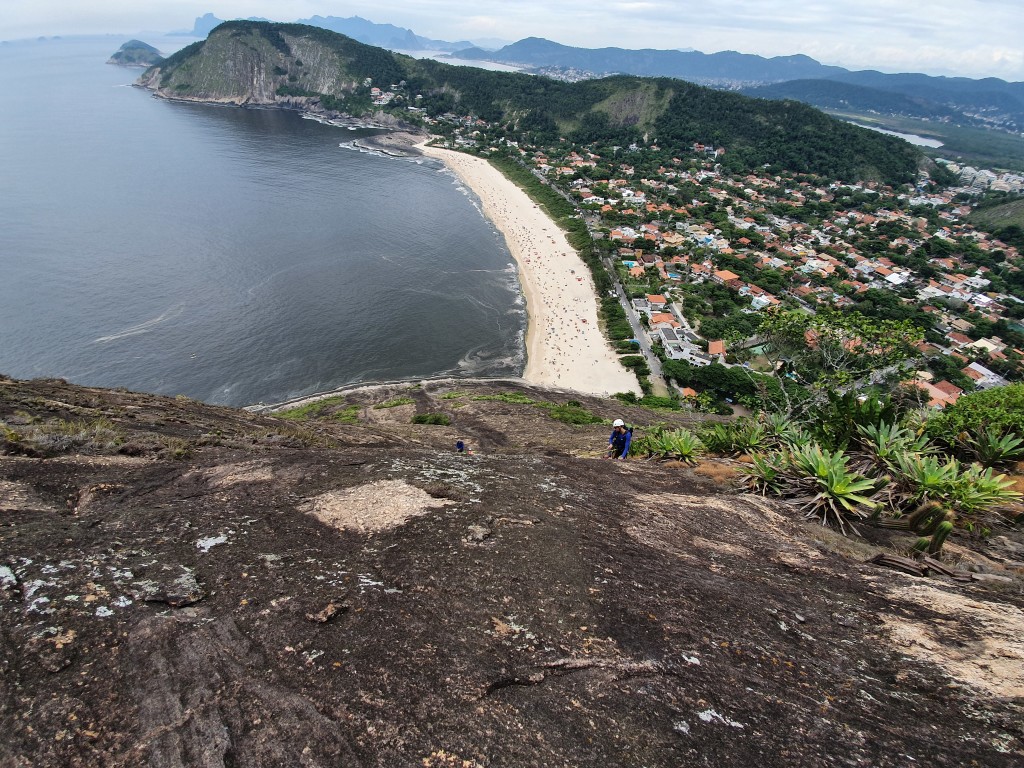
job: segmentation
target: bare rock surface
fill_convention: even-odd
[[[1001,583],[914,578],[864,563],[874,544],[840,538],[779,505],[735,492],[722,472],[599,459],[607,427],[563,425],[530,400],[565,403],[567,394],[514,385],[447,382],[354,391],[317,406],[304,422],[156,396],[0,378],[0,544],[0,766],[908,766],[1018,766],[1024,761],[1021,581],[1012,569]],[[577,395],[583,407],[639,426],[690,417],[655,414]],[[410,413],[447,413],[452,426],[412,425]],[[998,552],[1016,556],[1020,534],[1001,530]],[[401,393],[414,405],[373,409]],[[473,446],[473,456],[454,453],[458,438]]]

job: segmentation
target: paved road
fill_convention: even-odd
[[[640,346],[640,351],[644,356],[651,370],[650,379],[654,395],[665,397],[669,395],[669,387],[665,379],[661,365],[661,361],[652,349],[647,334],[640,321],[637,313],[631,304],[623,288],[617,279],[614,279],[615,290],[624,309],[635,338]],[[610,269],[610,274],[615,275],[614,269]]]

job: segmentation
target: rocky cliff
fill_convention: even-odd
[[[228,22],[215,29],[207,39],[187,47],[145,72],[138,82],[165,98],[242,105],[264,105],[281,104],[298,107],[325,97],[343,100],[360,89],[368,96],[371,86],[363,84],[368,77],[378,85],[385,73],[366,66],[367,61],[379,58],[387,64],[384,68],[390,75],[396,55],[322,29],[294,24],[270,24],[251,22]]]
[[[864,563],[884,542],[845,539],[785,508],[736,491],[734,466],[719,462],[698,466],[601,460],[606,426],[572,426],[551,418],[566,395],[510,385],[447,382],[357,391],[280,417],[161,397],[0,378],[0,766],[630,766],[1021,765],[1024,615],[1013,539],[988,544],[988,557],[959,549],[960,556],[1003,575],[982,583],[914,579]],[[581,397],[581,408],[646,426],[666,416]],[[412,424],[415,414],[447,414],[452,426]],[[455,453],[457,438],[469,442],[473,455]]]

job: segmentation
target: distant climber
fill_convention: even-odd
[[[627,427],[622,419],[615,419],[613,422],[613,429],[609,439],[609,446],[607,458],[624,460],[628,457],[629,449],[633,431],[633,427]]]

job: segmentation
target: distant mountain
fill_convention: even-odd
[[[392,49],[411,51],[426,50],[445,51],[450,52],[474,45],[469,41],[450,42],[425,38],[415,34],[412,30],[388,24],[378,24],[356,16],[347,18],[314,16],[308,19],[300,19],[297,23],[319,27],[343,34],[366,44]]]
[[[524,39],[493,52],[475,48],[457,51],[452,55],[458,58],[539,67],[577,68],[601,74],[618,73],[642,76],[666,76],[710,84],[719,84],[729,81],[737,83],[764,83],[806,78],[820,78],[845,72],[843,68],[826,66],[805,55],[768,58],[730,51],[711,54],[692,51],[645,49],[639,50],[612,48],[591,49],[570,47],[541,38],[532,37]]]
[[[980,124],[1012,131],[1024,129],[1024,83],[991,78],[976,80],[968,78],[931,76],[923,74],[887,74],[870,70],[853,72],[840,67],[824,65],[805,55],[768,58],[733,52],[707,53],[666,50],[588,49],[570,47],[540,38],[527,38],[492,53],[476,48],[454,52],[453,57],[532,67],[576,68],[600,74],[615,72],[643,76],[669,76],[716,87],[741,88],[748,94],[766,98],[791,98],[825,108],[842,108],[856,104],[856,110],[954,121],[966,124]]]
[[[138,40],[130,40],[122,45],[119,50],[112,55],[107,63],[117,65],[129,67],[140,67],[147,68],[164,60],[157,48]]]
[[[217,26],[224,21],[219,19],[211,13],[207,13],[202,16],[197,18],[195,21],[192,32],[197,37],[204,38]]]
[[[884,75],[880,73],[850,72],[838,79],[800,80],[742,89],[743,94],[759,98],[796,100],[821,108],[839,111],[908,117],[971,126],[981,126],[1015,132],[1024,127],[1024,97],[1015,94],[1015,87],[1022,84],[984,80],[952,83],[948,79],[919,75]],[[876,83],[873,87],[854,83],[858,80]]]
[[[472,41],[463,41],[451,42],[431,39],[419,36],[409,29],[389,24],[379,24],[356,16],[344,18],[333,16],[324,17],[316,15],[310,18],[299,20],[295,23],[318,27],[342,34],[365,44],[396,50],[413,51],[431,51],[450,52],[475,46]],[[205,38],[210,32],[224,21],[210,12],[196,19],[191,34],[196,37]],[[268,21],[262,18],[249,18],[248,21]],[[480,44],[487,45],[489,41],[481,40]]]
[[[502,125],[508,139],[543,145],[556,144],[562,136],[579,143],[610,147],[657,143],[672,153],[699,143],[726,148],[721,162],[736,171],[769,165],[788,170],[853,181],[868,178],[903,184],[914,178],[921,154],[904,141],[844,123],[808,106],[790,101],[765,101],[699,86],[679,79],[622,76],[571,83],[529,75],[447,65],[432,59],[417,59],[363,44],[343,35],[312,26],[234,21],[220,25],[204,40],[188,46],[144,73],[139,82],[167,98],[205,102],[279,106],[360,116],[381,114],[370,87],[379,87],[392,95],[389,118],[394,122],[419,113],[473,115]],[[415,102],[420,111],[412,114],[401,107]]]
[[[954,117],[956,112],[931,99],[907,96],[901,93],[826,79],[802,79],[767,85],[740,89],[743,94],[757,98],[776,99],[790,99],[807,103],[820,108],[856,112],[875,112],[929,119]]]
[[[221,24],[224,20],[217,18],[213,13],[207,13],[202,16],[196,18],[191,34],[196,37],[203,38],[207,36],[212,30]],[[260,17],[249,17],[247,21],[268,21],[267,19]]]

